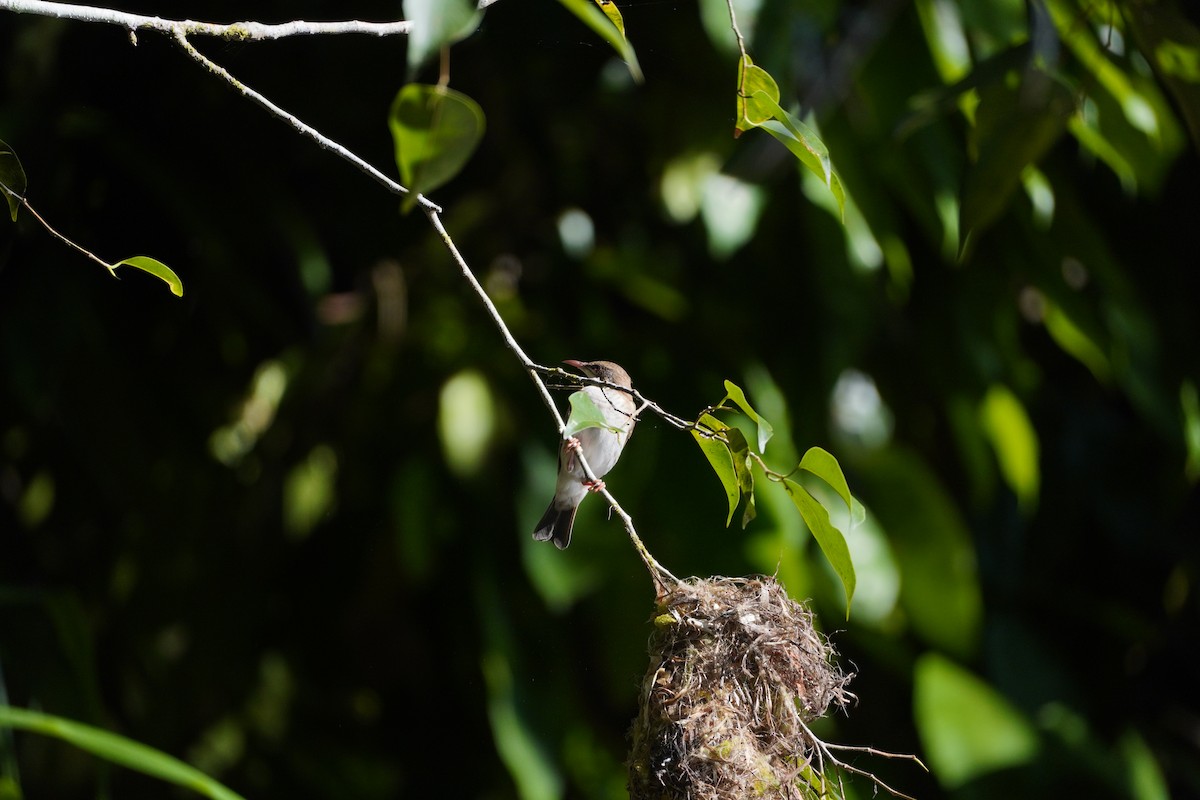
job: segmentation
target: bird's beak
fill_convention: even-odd
[[[577,360],[564,360],[562,363],[580,370],[586,372],[583,366],[583,363]]]

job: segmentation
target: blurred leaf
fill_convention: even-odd
[[[841,581],[845,592],[848,618],[850,611],[850,605],[855,591],[856,579],[854,568],[846,541],[840,530],[831,524],[827,511],[802,485],[790,479],[784,479],[783,485],[830,564]]]
[[[1073,321],[1066,311],[1058,306],[1047,303],[1043,317],[1043,321],[1047,331],[1059,347],[1086,367],[1099,382],[1107,383],[1112,375],[1112,367],[1102,348]]]
[[[821,448],[813,446],[805,453],[797,467],[801,470],[806,471],[821,479],[836,491],[846,504],[848,512],[853,516],[855,512],[855,504],[840,464],[834,456]]]
[[[726,492],[729,508],[726,525],[728,526],[737,507],[740,496],[740,482],[731,451],[726,442],[692,429],[691,433],[715,472]],[[698,423],[717,433],[730,430],[729,426],[708,414],[701,416]]]
[[[1010,390],[1001,385],[994,385],[987,391],[979,410],[981,424],[995,451],[1003,478],[1016,495],[1023,510],[1030,511],[1037,501],[1040,483],[1039,456],[1039,446],[1037,434],[1022,404]]]
[[[399,91],[391,107],[389,125],[393,136],[396,160],[402,181],[411,192],[405,197],[401,207],[407,212],[415,205],[417,196],[443,185],[457,174],[468,161],[482,138],[485,127],[484,114],[476,102],[467,96],[444,87],[409,83]]]
[[[1180,402],[1183,419],[1183,437],[1187,455],[1185,466],[1185,474],[1190,482],[1196,482],[1200,477],[1200,395],[1194,382],[1190,380],[1184,380],[1180,388]]]
[[[60,739],[109,762],[135,770],[217,800],[243,800],[240,796],[193,767],[165,753],[117,734],[57,716],[8,706],[0,706],[0,726],[25,730]]]
[[[1007,700],[988,684],[950,660],[936,653],[927,653],[917,660],[914,676],[914,718],[931,769],[944,787],[954,790],[983,775],[1027,762],[1035,756],[1038,746],[1038,737],[1032,725]]]
[[[960,212],[960,230],[963,236],[963,251],[969,237],[984,230],[1006,210],[1026,167],[1037,162],[1061,136],[1074,109],[1074,97],[1066,87],[1045,75],[1036,88],[1031,89],[1027,84],[1017,91],[998,84],[983,92],[977,115],[978,158],[965,175]]]
[[[27,188],[27,178],[22,166],[14,150],[6,143],[0,140],[0,183],[3,187],[12,220],[16,221],[21,203],[17,196],[23,197]]]
[[[1155,2],[1134,2],[1123,4],[1121,8],[1140,47],[1141,52],[1146,55],[1156,73],[1175,99],[1187,124],[1194,147],[1200,151],[1200,30],[1183,12],[1179,3],[1172,0],[1159,0]]]
[[[619,29],[610,16],[590,0],[558,0],[561,4],[591,28],[614,48],[624,61],[633,78],[640,83],[644,80],[634,49],[625,36],[623,20]]]
[[[295,465],[288,473],[284,482],[282,503],[284,526],[289,536],[298,539],[306,537],[319,522],[329,514],[335,505],[337,496],[336,483],[338,468],[337,456],[329,445],[322,444],[314,447],[305,460]]]
[[[746,415],[756,423],[757,429],[758,453],[764,453],[767,444],[774,432],[771,424],[753,408],[748,401],[743,390],[739,386],[728,380],[723,381],[727,392],[726,399],[732,400]]]
[[[440,391],[437,428],[446,463],[457,476],[464,477],[476,474],[483,466],[489,448],[496,434],[496,404],[486,378],[479,370],[467,369],[458,372],[444,383]]]
[[[749,55],[743,55],[739,62],[735,137],[748,130],[757,127],[776,116],[780,94],[777,83],[767,71],[755,65]]]
[[[110,267],[114,271],[118,267],[127,265],[146,272],[157,277],[166,282],[174,295],[181,297],[183,293],[182,282],[174,271],[158,260],[144,256],[135,256],[120,261]]]
[[[976,651],[982,620],[982,606],[974,545],[955,504],[926,464],[913,454],[894,446],[879,450],[856,464],[856,487],[877,518],[892,547],[901,573],[901,604],[912,627],[925,640],[950,653],[966,658]]]
[[[473,0],[404,0],[403,7],[405,18],[414,24],[408,37],[407,58],[410,78],[411,78],[425,61],[441,49],[468,36],[477,28],[482,15]]]

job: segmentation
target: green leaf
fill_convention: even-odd
[[[240,796],[197,769],[163,752],[120,735],[64,718],[9,706],[0,706],[0,726],[30,731],[60,739],[109,762],[135,770],[217,800],[243,800]]]
[[[855,504],[843,472],[837,459],[831,454],[819,447],[812,447],[805,453],[800,462],[798,468],[816,476],[833,488],[845,502],[852,517],[856,514]]]
[[[726,379],[724,383],[727,393],[726,399],[732,400],[746,415],[756,423],[757,427],[758,453],[762,453],[774,432],[773,428],[767,420],[757,413],[748,401],[743,390],[737,385]]]
[[[1040,483],[1039,458],[1039,443],[1037,434],[1021,402],[1006,386],[994,385],[986,393],[979,410],[983,430],[990,440],[999,464],[1001,475],[1017,497],[1021,509],[1028,512],[1037,501]]]
[[[790,479],[784,479],[783,485],[821,549],[826,558],[841,581],[846,595],[848,617],[851,603],[856,585],[856,576],[847,544],[841,531],[830,522],[828,512],[802,485]]]
[[[583,430],[590,428],[602,428],[615,431],[619,430],[608,423],[603,414],[589,394],[583,391],[576,391],[569,396],[569,402],[572,408],[563,433],[564,438],[574,436]]]
[[[824,144],[812,129],[775,104],[776,118],[763,123],[759,127],[773,136],[792,152],[805,167],[828,187],[837,201],[840,215],[844,218],[845,210],[845,190],[838,175],[833,171],[830,157]],[[760,99],[766,96],[759,94]]]
[[[440,49],[464,38],[476,30],[482,15],[473,0],[404,0],[403,7],[405,18],[414,24],[407,40],[407,60],[410,78],[428,58],[437,53]]]
[[[408,84],[398,92],[390,110],[389,123],[394,142],[396,160],[402,181],[409,190],[402,207],[406,212],[415,205],[417,195],[433,190],[453,178],[467,162],[482,138],[486,126],[483,111],[476,102],[464,94],[443,87],[420,84]]]
[[[0,141],[0,180],[9,208],[12,220],[16,221],[21,204],[20,197],[24,197],[27,187],[27,178],[22,166],[15,152],[7,143]]]
[[[978,677],[941,655],[929,653],[918,658],[914,678],[914,717],[930,767],[944,787],[951,790],[964,786],[979,777],[1028,762],[1037,755],[1038,737],[1031,723],[998,692]]]
[[[726,526],[730,524],[741,496],[739,476],[734,463],[733,455],[727,442],[694,429],[691,433],[715,472],[726,492],[729,508]],[[707,414],[700,417],[698,423],[709,430],[718,433],[730,430],[729,426],[712,416]]]
[[[754,128],[775,117],[780,95],[777,83],[767,71],[755,65],[749,55],[744,55],[739,62],[738,71],[737,110],[735,133],[735,138],[745,131]],[[764,96],[765,100],[756,96],[761,92]]]
[[[635,51],[625,35],[623,21],[619,25],[592,0],[558,0],[561,4],[591,28],[614,48],[625,63],[634,80],[641,83],[644,79]]]
[[[181,297],[183,293],[182,282],[175,272],[161,262],[153,258],[145,256],[134,256],[118,262],[110,266],[110,270],[114,270],[118,267],[127,265],[146,272],[159,278],[168,284],[173,294]]]

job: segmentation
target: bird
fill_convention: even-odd
[[[565,440],[560,452],[555,496],[533,532],[533,538],[538,541],[551,541],[561,550],[569,546],[574,521],[578,507],[589,491],[597,492],[605,488],[601,478],[611,470],[616,463],[632,432],[636,419],[637,405],[631,393],[607,387],[588,385],[579,391],[589,396],[604,418],[607,427],[587,427]],[[613,362],[567,360],[562,362],[579,370],[587,376],[632,390],[632,380],[623,368]],[[593,482],[588,479],[574,454],[577,450],[582,453],[597,480]]]

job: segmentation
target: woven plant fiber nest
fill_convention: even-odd
[[[629,787],[631,800],[722,800],[726,798],[803,798],[841,794],[836,781],[831,784],[822,773],[822,744],[809,730],[808,723],[826,713],[830,706],[845,706],[854,696],[845,688],[850,678],[833,663],[834,652],[825,638],[813,628],[811,611],[788,596],[783,586],[772,578],[717,578],[687,580],[674,585],[660,602],[649,647],[652,661],[643,680],[639,712],[631,733]]]

